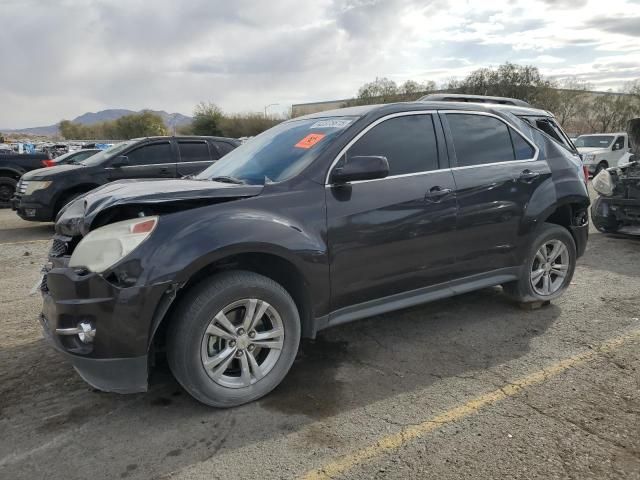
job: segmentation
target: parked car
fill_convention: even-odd
[[[48,154],[41,153],[33,154],[19,154],[12,152],[0,155],[0,206],[5,207],[9,207],[11,199],[14,195],[18,181],[23,174],[32,170],[46,167],[50,157]]]
[[[575,144],[579,151],[583,156],[583,161],[588,170],[592,174],[597,174],[602,170],[611,167],[616,167],[619,163],[628,153],[631,147],[628,136],[626,132],[619,132],[608,134],[594,134],[582,135],[576,139]]]
[[[593,187],[599,195],[594,202],[591,208],[591,214],[594,225],[598,230],[604,233],[616,233],[622,228],[631,226],[635,227],[640,226],[640,117],[629,121],[628,136],[632,150],[628,153],[618,162],[618,166],[602,170],[593,178]]]
[[[589,198],[578,158],[550,137],[504,109],[488,105],[441,102],[416,102],[373,106],[363,106],[318,113],[286,121],[253,138],[192,179],[119,181],[96,189],[64,207],[57,220],[54,241],[40,287],[44,300],[41,320],[47,337],[70,361],[85,380],[98,389],[123,393],[145,391],[154,353],[166,350],[169,366],[180,384],[200,402],[227,408],[260,398],[281,382],[295,359],[301,337],[312,337],[327,327],[486,287],[502,285],[506,294],[517,302],[547,302],[558,297],[569,287],[577,258],[583,254],[587,243]]]
[[[33,171],[21,178],[16,193],[11,202],[13,208],[22,219],[35,221],[53,221],[61,208],[71,200],[101,185],[120,179],[161,178],[175,178],[199,173],[238,145],[237,141],[230,138],[185,136],[186,137],[151,137],[126,141],[99,152],[80,162]]]
[[[75,150],[65,154],[59,156],[54,159],[50,160],[48,163],[49,166],[53,166],[69,164],[78,164],[97,153],[101,151],[100,149],[85,149],[81,150]]]

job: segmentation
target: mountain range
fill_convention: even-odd
[[[72,122],[84,125],[89,125],[106,121],[113,121],[123,116],[141,112],[145,110],[136,111],[125,109],[107,109],[97,112],[87,112],[73,119]],[[27,135],[48,136],[55,136],[59,134],[58,124],[19,129],[2,129],[1,131],[8,133],[14,133]],[[179,127],[183,125],[189,124],[193,118],[179,113],[169,113],[162,111],[148,110],[161,116],[165,124],[168,128]]]

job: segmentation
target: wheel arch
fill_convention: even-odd
[[[83,183],[63,190],[57,194],[54,200],[55,210],[56,214],[64,205],[60,203],[64,200],[64,199],[73,194],[78,193],[85,193],[96,188],[100,186],[99,184]]]
[[[9,177],[15,179],[16,181],[20,179],[20,177],[26,172],[13,168],[8,167],[4,166],[6,167],[0,167],[0,177]]]
[[[268,252],[256,250],[249,250],[229,254],[216,259],[202,266],[197,270],[193,271],[187,280],[182,282],[173,284],[165,293],[164,297],[159,303],[153,318],[149,339],[149,348],[161,346],[165,343],[166,330],[172,317],[173,312],[189,291],[203,281],[221,272],[233,270],[241,270],[254,272],[269,278],[282,285],[292,297],[300,314],[302,337],[314,337],[315,333],[313,310],[309,283],[299,267],[292,261],[284,256]]]

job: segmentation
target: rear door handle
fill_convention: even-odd
[[[540,176],[540,172],[532,171],[527,169],[523,171],[522,171],[518,178],[521,181],[526,183],[530,183],[536,179]]]
[[[446,196],[452,193],[454,191],[449,188],[443,188],[439,186],[433,186],[425,195],[424,200],[435,203],[439,202]]]

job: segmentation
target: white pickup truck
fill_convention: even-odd
[[[605,168],[618,166],[621,159],[627,157],[631,147],[627,133],[622,132],[618,133],[581,135],[573,142],[583,157],[583,162],[588,169],[590,173],[595,175]]]

